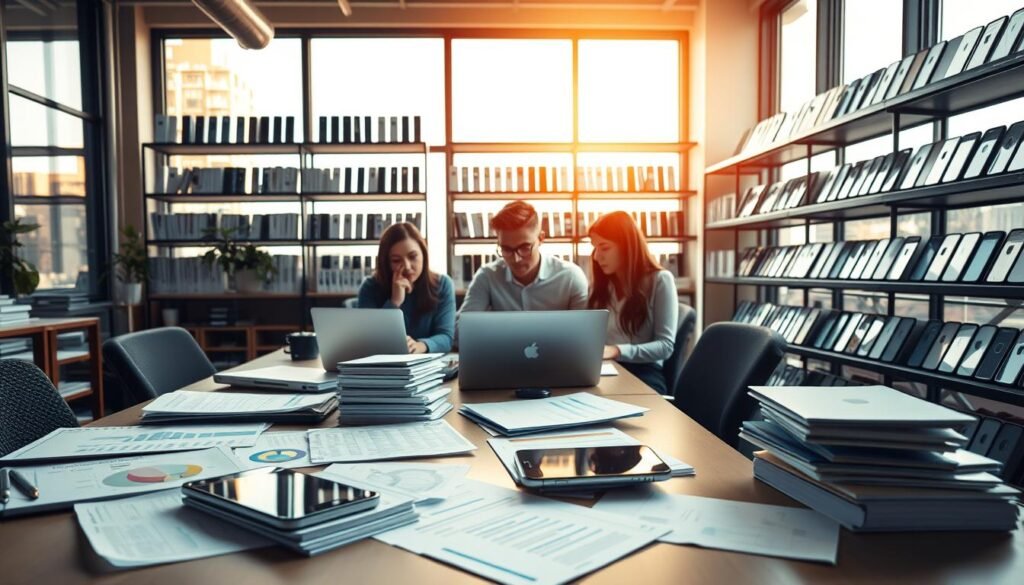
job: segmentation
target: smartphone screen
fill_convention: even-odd
[[[964,234],[957,245],[955,250],[942,276],[942,281],[947,282],[954,282],[958,280],[963,273],[969,259],[974,252],[982,236],[980,233],[973,233]]]
[[[969,377],[974,375],[975,371],[980,363],[983,356],[987,350],[998,330],[997,326],[991,325],[985,325],[980,327],[971,340],[960,364],[956,371],[956,375]]]
[[[1005,232],[999,231],[985,233],[982,237],[975,252],[969,261],[966,269],[961,280],[963,282],[978,282],[987,270],[996,253],[1005,235]]]
[[[992,283],[1003,283],[1007,278],[1009,273],[1017,258],[1024,243],[1024,229],[1016,229],[1009,233],[988,274],[986,281]]]
[[[963,324],[957,331],[951,344],[939,364],[938,371],[944,373],[952,373],[957,367],[970,345],[971,341],[978,330],[979,326],[975,324]]]
[[[922,368],[928,370],[935,370],[938,366],[941,360],[947,352],[961,325],[961,323],[951,322],[943,324],[939,334],[921,365]]]
[[[525,477],[534,480],[546,480],[592,478],[605,478],[633,476],[663,475],[670,472],[669,466],[648,447],[643,445],[520,450],[516,452],[516,459],[522,470]]]
[[[952,257],[961,238],[961,234],[949,234],[942,239],[941,244],[924,277],[924,281],[933,282],[938,281]]]
[[[1009,350],[1007,358],[999,372],[996,376],[995,381],[999,383],[1011,385],[1015,384],[1020,377],[1022,368],[1024,368],[1024,333],[1023,331]]]
[[[977,368],[974,375],[975,379],[986,380],[992,380],[1002,364],[1006,357],[1010,347],[1014,340],[1018,337],[1019,331],[1015,329],[1007,328],[999,328],[999,329]]]

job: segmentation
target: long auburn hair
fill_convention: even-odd
[[[439,286],[439,276],[429,270],[429,256],[426,242],[415,225],[407,222],[392,224],[383,232],[379,244],[376,267],[374,271],[374,277],[385,291],[391,291],[393,272],[390,262],[390,251],[394,244],[410,238],[417,243],[422,254],[423,262],[422,273],[413,286],[413,290],[416,294],[417,300],[414,313],[420,315],[433,311],[438,303],[437,290]]]
[[[617,283],[625,299],[619,317],[619,325],[624,332],[634,336],[648,318],[648,300],[653,291],[653,275],[662,268],[655,260],[649,251],[646,239],[632,217],[624,211],[615,211],[600,216],[589,228],[588,235],[596,235],[611,241],[618,247],[623,263],[618,272],[611,276],[604,274],[592,256],[591,264],[593,279],[588,305],[592,309],[604,309],[611,306],[611,287]]]

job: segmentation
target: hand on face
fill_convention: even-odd
[[[393,304],[397,306],[401,306],[405,299],[407,294],[411,293],[413,289],[413,285],[408,275],[408,271],[395,271],[393,274],[391,299]]]

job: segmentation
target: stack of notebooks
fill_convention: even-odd
[[[453,409],[448,397],[452,389],[448,386],[442,386],[445,366],[441,353],[427,354],[397,355],[377,355],[339,363],[338,392],[340,407],[339,425],[384,424],[438,420]]]
[[[373,507],[346,514],[315,514],[323,519],[314,522],[292,523],[286,526],[277,521],[276,515],[301,511],[303,507],[317,508],[320,500],[362,498],[372,493],[357,487],[336,485],[336,489],[347,490],[330,492],[330,488],[307,485],[285,486],[295,489],[307,488],[301,492],[264,505],[265,510],[241,506],[223,497],[205,494],[202,490],[182,489],[185,505],[265,537],[299,553],[309,556],[317,555],[384,532],[413,523],[418,519],[412,499],[381,494],[371,502]],[[277,482],[278,478],[271,467],[246,472],[247,479],[252,480],[256,476],[263,476],[270,482]],[[267,486],[265,491],[273,497],[282,486]]]
[[[759,402],[764,421],[746,421],[742,426],[740,437],[766,450],[755,454],[754,476],[854,531],[1012,530],[1016,527],[1018,491],[1000,481],[1001,462],[962,449],[968,439],[958,431],[975,422],[973,417],[884,386],[853,387],[751,387],[751,395]]]
[[[0,295],[0,326],[17,324],[29,321],[29,313],[32,309],[32,305],[22,304],[17,304],[15,299],[5,295]]]
[[[143,424],[176,423],[244,422],[315,423],[322,421],[337,409],[338,400],[334,392],[317,393],[271,394],[266,393],[254,394],[223,391],[211,392],[180,390],[161,395],[143,408],[141,417]]]
[[[77,288],[61,291],[37,292],[31,295],[31,311],[33,317],[50,317],[61,316],[75,310],[80,309],[88,305],[88,292]]]
[[[620,419],[641,416],[649,409],[627,403],[601,397],[585,392],[578,392],[566,395],[537,400],[501,402],[462,405],[460,413],[478,424],[491,434],[512,437],[609,422]]]

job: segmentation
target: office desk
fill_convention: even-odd
[[[937,583],[966,582],[1019,584],[1024,573],[1024,537],[1021,529],[1009,534],[990,533],[857,535],[842,531],[837,567],[658,543],[584,578],[585,582],[606,584],[707,583]],[[107,584],[160,584],[175,585],[228,582],[247,585],[312,583],[326,585],[376,583],[445,584],[481,581],[476,576],[370,539],[308,560],[276,547],[189,562],[106,574],[90,569],[92,553],[70,512],[0,522],[0,583],[23,585],[92,583]],[[752,464],[626,372],[618,377],[601,379],[602,392],[616,387],[615,399],[650,408],[644,417],[617,422],[616,427],[693,465],[698,473],[694,478],[676,478],[660,485],[671,492],[773,504],[796,505],[791,499],[752,478]],[[480,448],[470,456],[439,458],[432,461],[471,464],[469,477],[512,488],[513,483],[485,442],[489,435],[454,411],[446,419]],[[509,391],[453,393],[453,402],[479,402],[508,399]],[[137,420],[139,406],[101,420],[99,424],[134,424]],[[208,381],[195,385],[193,389],[210,389],[217,386]],[[272,355],[263,358],[262,365],[282,357]]]

